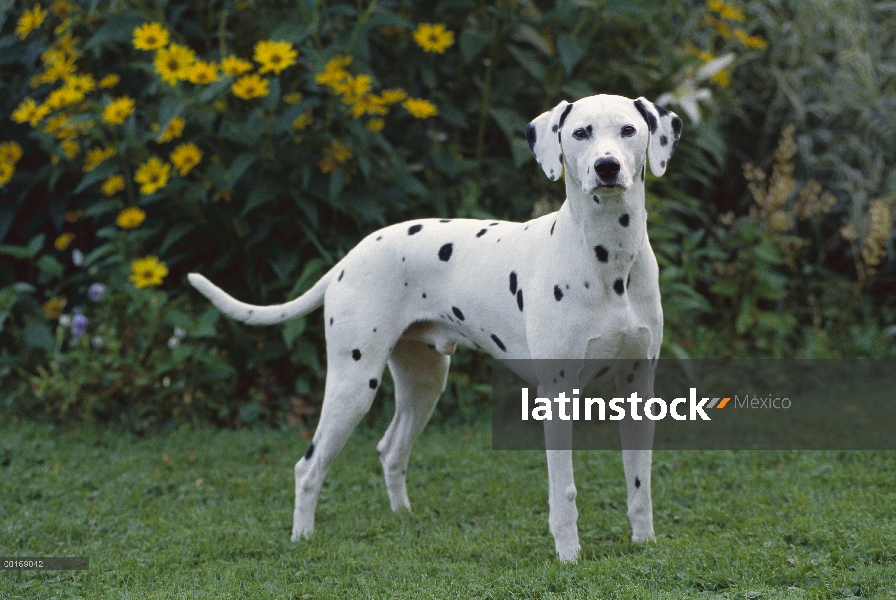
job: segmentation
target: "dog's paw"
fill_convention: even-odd
[[[649,542],[656,541],[656,537],[652,529],[651,531],[639,533],[633,533],[632,538],[632,542],[636,543]]]
[[[291,542],[297,542],[303,539],[310,539],[313,532],[313,527],[309,528],[305,528],[294,526],[291,537]]]
[[[558,543],[555,544],[555,548],[559,559],[562,562],[577,563],[578,554],[580,549],[578,542],[573,545],[562,545]]]

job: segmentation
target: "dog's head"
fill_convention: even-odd
[[[623,192],[631,187],[638,177],[643,181],[645,164],[649,157],[650,170],[656,177],[663,174],[680,137],[682,122],[677,115],[641,97],[636,100],[610,95],[597,95],[584,98],[573,103],[563,101],[551,110],[540,115],[527,126],[526,135],[531,151],[547,176],[555,181],[564,174],[580,184],[583,192],[604,195]]]

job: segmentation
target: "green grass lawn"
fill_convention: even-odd
[[[0,598],[449,598],[894,598],[896,587],[896,452],[801,452],[665,451],[654,453],[655,544],[630,544],[621,461],[618,452],[579,452],[575,454],[582,553],[576,566],[557,562],[547,524],[547,480],[543,453],[490,451],[490,424],[454,428],[432,427],[424,433],[412,456],[408,488],[414,512],[391,514],[375,448],[380,431],[362,429],[353,436],[329,474],[319,499],[315,534],[310,541],[290,543],[294,464],[309,443],[294,432],[259,429],[238,431],[180,430],[143,438],[91,428],[77,430],[8,421],[0,425],[0,554],[22,556],[89,556],[89,572],[0,571]]]

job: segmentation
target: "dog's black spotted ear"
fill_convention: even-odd
[[[647,153],[652,174],[658,177],[663,175],[668,163],[679,141],[682,127],[682,121],[676,114],[660,106],[654,104],[643,97],[639,97],[634,103],[636,109],[640,112],[647,124],[650,134]]]
[[[562,125],[573,105],[565,101],[561,101],[557,106],[541,115],[528,124],[526,131],[526,137],[533,155],[548,177],[553,181],[560,179],[563,173],[562,150],[559,136]]]

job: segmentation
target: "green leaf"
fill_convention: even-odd
[[[0,254],[4,255],[8,255],[21,260],[29,258],[34,255],[28,247],[11,245],[0,245]]]
[[[517,61],[536,81],[541,82],[545,80],[547,76],[547,70],[545,66],[537,60],[532,52],[528,52],[513,45],[508,45],[507,49],[510,53]]]
[[[206,103],[212,100],[220,94],[227,90],[231,86],[233,78],[229,77],[223,77],[223,78],[208,85],[203,88],[196,98],[197,102],[202,103]]]
[[[553,56],[554,52],[550,45],[542,36],[538,31],[531,26],[523,24],[517,27],[512,34],[512,38],[517,41],[525,42],[530,44],[547,56]]]
[[[60,278],[64,271],[63,265],[55,258],[49,255],[44,255],[38,260],[37,265],[40,273],[49,278]]]
[[[110,212],[120,211],[123,207],[122,201],[117,199],[109,199],[95,202],[85,209],[84,216],[91,217],[100,216]]]
[[[285,133],[292,130],[292,124],[296,118],[312,107],[319,103],[318,98],[306,98],[299,103],[288,108],[278,117],[273,126],[274,133]]]
[[[225,186],[232,189],[246,171],[258,158],[255,153],[247,151],[238,155],[229,168],[227,174],[227,179]]]
[[[728,297],[732,297],[737,296],[740,291],[740,286],[738,280],[730,278],[728,279],[724,279],[715,283],[710,287],[710,291],[715,294]]]
[[[250,212],[255,208],[265,203],[276,199],[279,187],[268,178],[263,178],[254,186],[248,195],[245,205],[239,216],[244,216]]]
[[[307,291],[323,274],[322,272],[328,263],[323,258],[314,258],[306,263],[300,276],[289,295],[290,298],[294,298]]]
[[[511,109],[507,108],[490,108],[489,113],[496,121],[509,142],[515,166],[519,167],[531,158],[533,158],[527,142],[523,137],[528,121]]]
[[[291,350],[293,347],[295,340],[304,332],[306,324],[306,318],[298,318],[296,319],[292,319],[286,322],[282,329],[282,338],[287,348]]]
[[[81,181],[75,189],[74,193],[79,193],[91,185],[105,179],[119,170],[119,166],[115,160],[106,160],[84,176]]]
[[[165,96],[162,100],[160,104],[158,120],[159,128],[159,136],[165,131],[173,119],[182,114],[185,109],[184,103],[174,96]]]
[[[164,255],[165,252],[169,247],[195,228],[196,224],[191,221],[183,221],[175,224],[168,232],[161,245],[158,250],[158,255]]]
[[[199,338],[212,338],[216,336],[216,324],[221,314],[214,306],[210,307],[197,318],[196,327],[190,333],[191,336]]]
[[[45,239],[45,234],[41,233],[36,236],[30,240],[28,244],[28,248],[29,252],[32,257],[36,255],[43,247]]]
[[[22,334],[24,343],[26,347],[53,351],[55,344],[53,333],[49,325],[45,322],[30,316],[25,316],[25,323]]]
[[[466,27],[462,32],[460,37],[459,44],[462,56],[465,63],[470,63],[494,37],[494,32],[484,32],[474,27]]]
[[[298,44],[305,40],[314,30],[314,24],[308,24],[303,26],[298,22],[291,20],[287,20],[279,25],[271,34],[269,39],[276,41],[286,41],[294,44]]]
[[[586,49],[580,40],[569,34],[564,32],[557,36],[557,49],[567,75],[569,75],[585,54]]]
[[[133,38],[133,31],[141,25],[144,21],[144,17],[137,11],[130,11],[120,13],[103,15],[105,22],[84,45],[82,49],[86,50],[105,43],[129,41]]]

